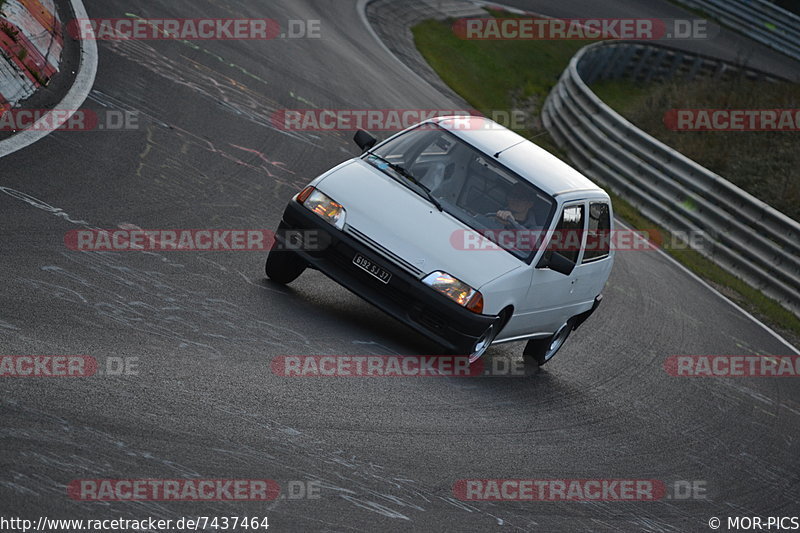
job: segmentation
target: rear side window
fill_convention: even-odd
[[[586,250],[584,256],[583,263],[599,260],[608,257],[610,252],[611,229],[610,220],[610,211],[607,203],[590,203]]]
[[[580,251],[584,226],[584,205],[565,206],[558,224],[547,248],[548,251],[555,251],[571,261],[577,263]]]

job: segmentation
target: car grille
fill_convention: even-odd
[[[398,267],[418,278],[425,273],[376,242],[352,226],[346,226],[345,233],[346,233],[370,248],[375,252]]]

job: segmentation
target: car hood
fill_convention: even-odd
[[[440,212],[428,200],[361,159],[354,159],[329,173],[316,185],[320,190],[344,206],[347,214],[345,232],[367,244],[385,257],[421,277],[438,270],[444,271],[477,289],[497,278],[524,265],[521,260],[482,237],[476,235],[474,231],[447,213]]]

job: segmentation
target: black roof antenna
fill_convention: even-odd
[[[527,138],[504,149],[499,151],[493,155],[497,160],[501,154],[506,151],[526,141],[531,141],[536,138],[545,134],[549,132],[545,131],[542,132],[531,137]]]

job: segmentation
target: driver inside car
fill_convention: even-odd
[[[499,210],[494,215],[495,219],[501,223],[507,229],[516,229],[520,230],[529,229],[533,229],[537,227],[537,221],[534,208],[535,202],[535,197],[534,192],[523,184],[518,182],[512,188],[506,200],[508,208]]]

